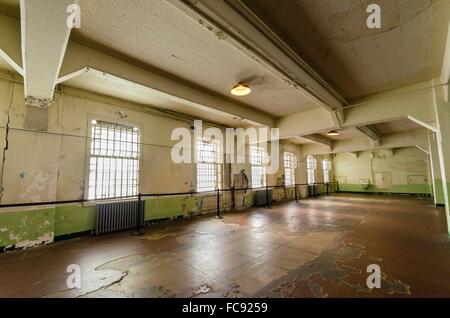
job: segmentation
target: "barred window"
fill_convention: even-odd
[[[268,157],[266,152],[262,147],[251,146],[250,149],[251,176],[252,182],[252,188],[258,188],[266,186],[266,169]]]
[[[140,134],[140,129],[134,126],[107,122],[97,120],[93,120],[91,124],[91,136],[90,159],[89,173],[88,194],[88,199],[100,199],[134,195],[138,193],[139,182]]]
[[[220,150],[220,146],[217,140],[207,140],[199,138],[197,140],[197,191],[199,192],[212,191],[216,189],[221,188],[221,172],[222,167],[220,158],[222,154]]]
[[[329,183],[330,181],[330,176],[329,172],[331,169],[331,165],[329,160],[328,159],[324,159],[322,163],[323,167],[323,175],[324,183]]]
[[[285,152],[284,154],[284,158],[285,178],[285,184],[286,186],[290,186],[295,185],[295,158],[294,154],[289,152]]]
[[[314,184],[315,182],[315,174],[316,164],[316,160],[313,156],[309,155],[308,157],[307,155],[307,178],[308,184]]]

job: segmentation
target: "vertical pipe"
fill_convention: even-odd
[[[339,183],[340,182],[336,181],[337,192],[340,192],[339,187]]]
[[[326,183],[326,194],[328,197],[329,193],[329,183]]]
[[[145,233],[141,231],[140,227],[140,223],[142,211],[142,194],[140,193],[139,192],[138,197],[136,211],[136,217],[135,230],[133,233],[134,236],[138,236],[143,234]]]
[[[222,216],[220,216],[220,189],[217,189],[216,196],[216,206],[217,210],[216,219],[222,219]]]
[[[269,188],[267,184],[266,187],[266,206],[267,208],[270,207],[269,202]]]
[[[298,202],[297,189],[297,184],[294,184],[294,189],[295,201]]]

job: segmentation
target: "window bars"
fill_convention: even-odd
[[[221,152],[219,142],[215,140],[206,140],[198,137],[197,142],[197,191],[199,192],[212,191],[221,188],[221,156]]]
[[[267,152],[262,147],[251,146],[250,149],[251,176],[252,182],[252,188],[258,188],[266,186],[266,169],[268,158]]]
[[[308,184],[314,184],[315,182],[315,175],[314,171],[316,168],[316,161],[314,157],[310,155],[308,156],[307,157],[307,178]]]
[[[133,195],[138,193],[139,184],[140,130],[134,126],[94,120],[91,125],[91,140],[90,155],[89,176],[88,199],[102,199]]]
[[[284,152],[284,158],[285,178],[285,185],[287,186],[291,186],[295,184],[295,157],[293,153],[288,152]]]
[[[328,159],[324,159],[322,163],[323,167],[323,182],[325,183],[329,183],[330,181],[330,176],[329,172],[331,169],[330,161]]]

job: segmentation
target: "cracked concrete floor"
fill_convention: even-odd
[[[390,196],[337,194],[332,196],[280,204],[269,209],[255,208],[244,211],[226,213],[224,219],[216,220],[211,215],[196,217],[147,227],[145,236],[133,237],[129,232],[96,237],[84,237],[33,249],[0,254],[0,297],[424,297],[433,296],[450,297],[450,240],[446,232],[444,209],[435,208],[430,199]],[[79,264],[82,272],[82,289],[66,289],[67,269],[69,264]],[[382,271],[381,289],[369,290],[366,286],[368,264],[378,264]]]

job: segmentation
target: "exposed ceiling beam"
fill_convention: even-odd
[[[170,77],[138,67],[99,51],[80,44],[73,41],[69,41],[61,68],[56,83],[63,84],[67,81],[88,72],[99,72],[105,75],[106,81],[111,78],[120,81],[127,85],[141,86],[162,96],[182,102],[187,105],[191,105],[200,108],[207,108],[212,112],[222,112],[236,117],[247,125],[261,125],[271,127],[274,125],[274,119],[271,115],[249,106],[231,100],[227,100],[222,97],[204,90],[195,87],[186,83],[178,81]],[[17,46],[18,49],[18,60],[21,64],[20,40],[20,23],[16,20],[0,14],[0,26],[9,23],[5,36],[0,36],[0,49]],[[7,41],[3,40],[11,34],[19,35]]]
[[[367,125],[363,126],[355,127],[358,131],[370,138],[371,140],[375,141],[379,141],[381,137],[380,133],[373,127]]]
[[[315,143],[327,146],[331,148],[333,143],[334,142],[330,139],[319,134],[314,134],[310,135],[302,136],[302,138],[309,140]]]
[[[341,109],[344,115],[344,119],[343,128],[348,128],[364,126],[379,123],[399,120],[404,119],[412,119],[431,129],[436,127],[433,104],[433,84],[428,81],[379,94],[377,94],[367,97]],[[276,124],[280,131],[280,135],[282,138],[295,135],[301,136],[321,132],[325,132],[336,128],[328,115],[321,109],[315,109],[288,115],[277,119]]]
[[[67,12],[68,5],[72,4],[74,0],[41,0],[37,1],[29,0],[20,0],[21,22],[21,35],[22,57],[24,73],[25,97],[28,105],[47,107],[51,104],[56,83],[65,53],[71,30],[67,24],[67,19],[69,15]]]
[[[381,138],[379,144],[375,145],[368,139],[364,137],[335,141],[333,142],[333,146],[331,153],[356,152],[364,151],[374,149],[389,149],[411,147],[426,145],[428,141],[428,134],[426,130],[421,129],[408,132],[386,135]],[[301,145],[302,150],[307,153],[315,155],[322,154],[326,154],[330,153],[325,145],[313,144],[308,144],[304,145]]]
[[[347,102],[299,57],[240,1],[226,1],[220,0],[216,1],[200,0],[195,1],[185,0],[167,0],[172,4],[184,12],[196,21],[228,43],[248,56],[289,85],[295,88],[301,93],[329,113],[334,127],[341,127],[340,117],[333,111]]]
[[[304,138],[313,142],[313,144],[319,145],[319,146],[325,148],[327,153],[331,153],[334,142],[330,139],[321,135],[317,134],[313,134],[311,135],[302,136],[302,138]]]
[[[271,115],[249,106],[225,98],[221,96],[192,86],[159,73],[153,72],[128,63],[104,53],[70,40],[61,70],[58,82],[61,83],[89,71],[104,73],[106,77],[118,81],[123,81],[130,85],[138,86],[151,90],[154,94],[158,94],[162,97],[184,103],[187,105],[198,107],[205,107],[235,116],[245,122],[272,127],[274,124],[274,119]]]

